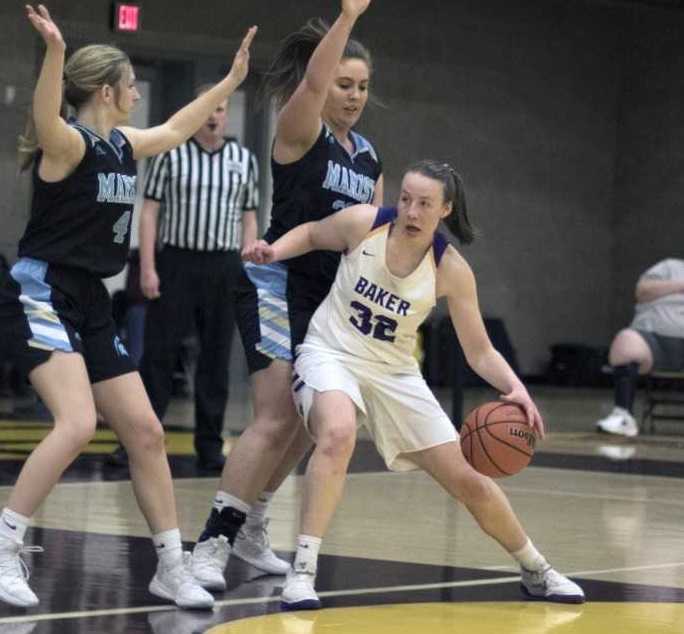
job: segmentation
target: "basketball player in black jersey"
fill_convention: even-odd
[[[305,432],[298,436],[299,426],[290,391],[293,350],[304,338],[310,318],[331,287],[339,261],[339,253],[319,252],[271,266],[248,265],[238,292],[238,323],[252,379],[254,418],[233,449],[227,460],[208,522],[193,553],[193,574],[207,589],[225,589],[224,570],[232,548],[239,557],[264,569],[263,558],[273,559],[262,521],[269,499],[310,444]],[[367,102],[371,68],[371,57],[363,45],[349,37],[354,25],[370,4],[370,0],[342,0],[342,12],[329,30],[314,21],[285,38],[268,73],[270,80],[269,91],[276,100],[279,110],[272,154],[273,193],[272,224],[265,237],[269,243],[301,223],[327,216],[358,203],[382,204],[382,167],[373,145],[353,130]],[[259,552],[247,545],[260,542],[255,532],[260,530],[263,547]]]
[[[122,270],[126,259],[135,193],[135,159],[160,153],[188,139],[220,102],[233,92],[248,73],[249,46],[256,29],[251,28],[236,55],[230,72],[217,86],[182,109],[163,124],[145,131],[123,126],[138,97],[132,65],[124,52],[110,46],[92,45],[78,50],[64,63],[65,42],[44,5],[35,10],[27,5],[28,19],[44,40],[47,50],[34,94],[32,120],[35,133],[22,137],[20,147],[24,168],[32,164],[34,189],[31,218],[19,245],[19,261],[0,281],[0,355],[10,356],[24,371],[54,418],[54,427],[28,457],[0,517],[0,600],[26,608],[39,602],[27,583],[20,557],[29,520],[71,462],[94,436],[97,410],[109,422],[130,454],[131,477],[137,500],[153,534],[159,562],[149,591],[182,607],[211,608],[214,599],[196,583],[185,567],[162,428],[154,413],[139,376],[115,332],[109,297],[101,280]],[[68,124],[61,116],[64,76],[64,97],[76,109],[76,121]]]

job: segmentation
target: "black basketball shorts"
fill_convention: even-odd
[[[53,351],[75,352],[83,355],[91,383],[95,383],[131,372],[136,369],[116,331],[109,294],[100,278],[84,270],[52,265],[40,260],[22,257],[8,273],[0,276],[0,356],[14,362],[25,375],[49,359]]]

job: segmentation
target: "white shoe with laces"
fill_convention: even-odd
[[[223,591],[227,588],[224,574],[231,552],[231,547],[225,535],[220,535],[216,538],[210,538],[204,541],[197,542],[193,550],[191,568],[192,575],[202,587],[210,590]]]
[[[281,595],[281,609],[288,611],[299,610],[313,610],[321,608],[321,603],[314,588],[316,573],[290,571],[287,576]]]
[[[638,435],[639,431],[638,425],[634,417],[628,410],[616,406],[608,416],[596,422],[597,431],[606,433],[628,437],[634,437]]]
[[[155,574],[149,585],[149,592],[156,596],[173,602],[181,608],[204,609],[211,609],[214,605],[213,596],[200,586],[191,573],[190,568],[191,555],[186,551],[181,562],[173,566],[167,566],[160,560]]]
[[[530,571],[521,567],[521,591],[527,598],[559,603],[581,604],[585,602],[585,596],[581,587],[549,566],[545,569],[540,571]]]
[[[267,531],[269,520],[265,519],[259,523],[245,523],[236,537],[233,548],[234,555],[258,569],[272,575],[286,575],[290,569],[290,564],[276,555],[271,548],[269,536]]]
[[[28,567],[21,557],[21,553],[43,552],[43,548],[39,546],[23,546],[23,544],[4,537],[0,537],[0,600],[18,607],[33,607],[38,605],[39,599],[31,589],[27,582],[30,576]]]

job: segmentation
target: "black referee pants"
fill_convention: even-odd
[[[154,409],[159,418],[163,420],[171,396],[172,378],[182,340],[191,333],[194,324],[200,347],[194,382],[195,408],[195,424],[194,445],[199,460],[209,460],[221,453],[223,421],[228,395],[230,349],[235,321],[234,289],[242,266],[238,251],[220,252],[202,252],[166,246],[157,256],[157,269],[160,280],[160,298],[149,302],[146,314],[143,356],[140,365],[140,372]]]

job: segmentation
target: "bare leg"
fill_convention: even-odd
[[[293,438],[300,421],[293,404],[290,387],[292,369],[290,364],[276,359],[269,367],[254,374],[252,378],[252,392],[254,415],[254,420],[244,431],[231,451],[222,473],[219,489],[227,492],[248,504],[252,504],[264,489],[283,459],[285,452]]]
[[[653,356],[650,347],[644,339],[637,331],[628,328],[622,330],[616,335],[611,344],[609,355],[609,361],[612,366],[619,366],[631,363],[639,363],[639,374],[647,374],[653,368]]]
[[[78,455],[93,437],[96,425],[96,414],[90,385],[83,357],[76,353],[54,352],[48,361],[34,369],[29,376],[32,384],[54,418],[54,428],[36,447],[24,464],[6,507],[30,518],[58,481],[64,471]]]
[[[111,426],[128,452],[132,484],[140,508],[151,530],[159,561],[156,572],[149,586],[149,591],[159,597],[175,602],[181,608],[211,608],[214,603],[213,597],[198,585],[184,566],[181,537],[178,528],[174,491],[164,443],[164,434],[161,424],[153,410],[139,374],[132,372],[118,377],[99,382],[93,386],[96,406]]]
[[[474,517],[484,532],[491,536],[510,554],[519,550],[527,543],[527,537],[503,492],[493,480],[480,474],[471,467],[464,458],[458,442],[449,442],[426,450],[403,455],[429,474],[453,497],[464,504]]]
[[[280,463],[263,490],[269,492],[275,492],[287,477],[297,466],[302,460],[313,444],[311,437],[300,420],[294,437],[287,449]]]
[[[325,534],[343,493],[348,465],[352,455],[356,438],[356,420],[355,405],[345,393],[338,391],[331,391],[322,393],[316,393],[310,417],[310,427],[316,441],[316,446],[307,466],[301,515],[301,533],[320,538]]]
[[[134,372],[122,376],[99,382],[93,386],[97,408],[109,423],[128,452],[132,484],[139,505],[153,534],[178,527],[172,480],[164,443],[163,429],[153,410],[138,373]]]

